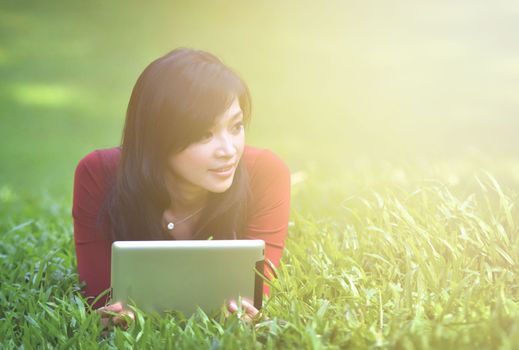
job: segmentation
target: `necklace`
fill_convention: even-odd
[[[200,212],[204,207],[201,207],[193,213],[187,216],[180,220],[175,223],[171,221],[170,220],[167,224],[167,227],[168,231],[172,231],[176,226],[177,225],[186,221],[194,216]]]

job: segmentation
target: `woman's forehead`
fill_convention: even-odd
[[[239,100],[237,97],[235,97],[229,108],[224,112],[220,115],[216,117],[215,122],[215,126],[228,124],[228,123],[240,118],[241,117],[243,117],[243,112],[240,105]]]

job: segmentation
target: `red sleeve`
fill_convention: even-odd
[[[273,265],[277,267],[281,258],[287,236],[290,211],[290,171],[283,161],[273,153],[264,149],[257,159],[250,173],[252,198],[249,210],[249,216],[247,227],[246,238],[251,239],[261,239],[265,241],[266,245],[265,259],[270,261]],[[266,261],[265,266],[266,275],[271,278],[272,274],[267,262]],[[263,290],[268,294],[268,287]]]
[[[72,214],[74,221],[74,234],[79,280],[86,283],[84,295],[92,300],[102,292],[110,287],[111,243],[106,230],[106,224],[99,227],[98,216],[106,195],[106,174],[99,154],[95,150],[80,161],[75,172]],[[106,302],[106,298],[102,298],[93,307],[102,306]]]

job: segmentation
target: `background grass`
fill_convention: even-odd
[[[519,86],[517,5],[466,1],[430,4],[400,1],[386,5],[363,1],[314,3],[305,1],[248,3],[240,2],[159,1],[146,5],[132,1],[3,2],[0,10],[0,348],[137,347],[234,348],[513,348],[519,342],[517,213],[516,209],[519,166],[516,156],[517,94]],[[245,78],[253,94],[253,122],[247,136],[248,144],[272,149],[284,159],[293,171],[292,212],[287,248],[264,313],[272,320],[251,327],[234,318],[213,320],[201,313],[186,321],[175,316],[160,318],[140,314],[128,331],[116,330],[103,338],[97,316],[86,311],[77,279],[70,212],[73,172],[78,160],[91,150],[118,145],[128,97],[138,75],[151,60],[180,45],[213,51]]]

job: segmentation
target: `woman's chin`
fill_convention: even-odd
[[[211,192],[216,193],[221,193],[225,192],[230,189],[230,188],[232,184],[232,179],[229,180],[231,181],[227,181],[224,183],[211,185],[210,188],[206,188]]]
[[[227,187],[217,187],[213,188],[210,192],[217,193],[223,193],[227,191],[228,189],[229,191],[230,186],[225,186]]]

